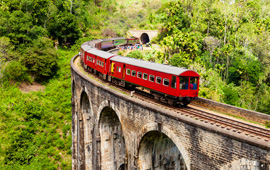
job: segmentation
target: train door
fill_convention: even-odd
[[[114,75],[115,67],[115,63],[114,64],[112,61],[110,70],[112,77]]]
[[[125,63],[123,66],[122,75],[122,79],[125,79],[126,67]]]

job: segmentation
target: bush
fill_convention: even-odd
[[[240,90],[236,87],[234,87],[236,86],[232,83],[228,85],[223,87],[223,91],[224,93],[223,98],[222,96],[224,102],[231,105],[235,105],[236,106],[238,104],[239,100],[239,96],[238,91]]]
[[[23,63],[31,74],[37,78],[49,77],[53,75],[54,75],[55,72],[57,68],[57,54],[55,48],[54,50],[53,42],[49,39],[44,37],[40,37],[39,39],[34,41],[33,43],[34,43],[33,47],[28,48],[25,53],[21,58],[22,63]]]
[[[169,64],[177,67],[185,67],[187,68],[192,62],[192,61],[189,57],[189,55],[184,52],[180,52],[182,53],[176,53],[170,58],[169,59]]]
[[[131,51],[128,55],[127,53],[127,57],[139,59],[143,59],[143,55],[141,51],[137,50],[133,50],[135,51]]]
[[[28,73],[27,72],[27,68],[20,63],[21,62],[15,61],[13,61],[8,63],[3,72],[3,78],[8,80],[9,81],[23,82],[24,81],[28,82],[32,82],[32,80]]]

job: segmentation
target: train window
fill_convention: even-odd
[[[94,64],[95,60],[93,57],[93,62]]]
[[[119,67],[118,70],[118,72],[121,72],[121,67]]]
[[[146,80],[148,79],[148,74],[147,73],[143,73],[143,79]]]
[[[104,67],[104,62],[102,62],[102,67]]]
[[[193,90],[197,90],[198,86],[198,78],[196,77],[191,77],[190,80],[190,89]]]
[[[156,77],[156,83],[160,84],[162,79],[161,77]]]
[[[151,82],[154,82],[155,78],[154,75],[150,75],[149,78],[150,83]]]
[[[188,89],[188,84],[189,78],[187,77],[180,77],[180,89]]]
[[[163,85],[168,86],[169,86],[169,79],[163,79]]]
[[[136,77],[134,76],[136,76],[136,71],[134,70],[132,70],[132,76]]]
[[[129,69],[127,69],[126,72],[127,75],[130,75],[131,70]]]
[[[140,78],[142,77],[142,72],[137,72],[137,77]]]
[[[176,88],[176,76],[172,76],[171,85],[172,88]]]

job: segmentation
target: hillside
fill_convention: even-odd
[[[12,85],[2,85],[5,87],[0,89],[0,114],[0,141],[1,145],[0,158],[0,169],[67,169],[71,169],[71,141],[72,137],[71,132],[71,106],[70,67],[69,65],[70,59],[76,54],[59,50],[59,56],[57,63],[61,66],[53,78],[43,84],[46,88],[41,91],[24,93],[18,88],[16,84]]]
[[[155,29],[160,30],[160,34],[153,42],[159,44],[160,49],[142,52],[138,51],[130,52],[128,56],[191,69],[197,71],[201,76],[200,96],[206,98],[265,113],[270,115],[270,38],[270,4],[267,0],[232,1],[206,0],[202,1],[138,0],[94,0],[71,1],[35,0],[24,1],[10,0],[2,0],[0,7],[0,97],[0,169],[71,169],[71,114],[70,59],[77,53],[82,43],[93,39],[125,36],[128,29]],[[33,85],[37,83],[42,84],[42,91],[22,92],[19,87],[28,84]],[[123,50],[121,54],[127,54]]]

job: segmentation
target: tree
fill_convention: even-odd
[[[7,37],[0,37],[0,64],[7,61],[10,61],[16,57],[17,56],[13,56],[12,54],[14,49],[14,45],[12,45],[9,38]],[[1,64],[0,67],[1,69]]]
[[[79,39],[82,35],[81,31],[80,31],[78,22],[77,21],[76,17],[68,12],[61,12],[53,18],[48,25],[49,25],[49,29],[50,35],[52,35],[55,40],[58,40],[60,46],[61,45],[71,45],[75,44],[75,41]]]
[[[20,60],[26,67],[31,74],[31,75],[35,76],[36,80],[44,77],[48,77],[52,76],[55,72],[57,68],[57,64],[56,60],[57,58],[57,54],[55,48],[54,48],[52,40],[49,39],[44,37],[39,37],[38,39],[33,41],[33,46],[26,49],[24,54],[23,55],[20,59]]]

